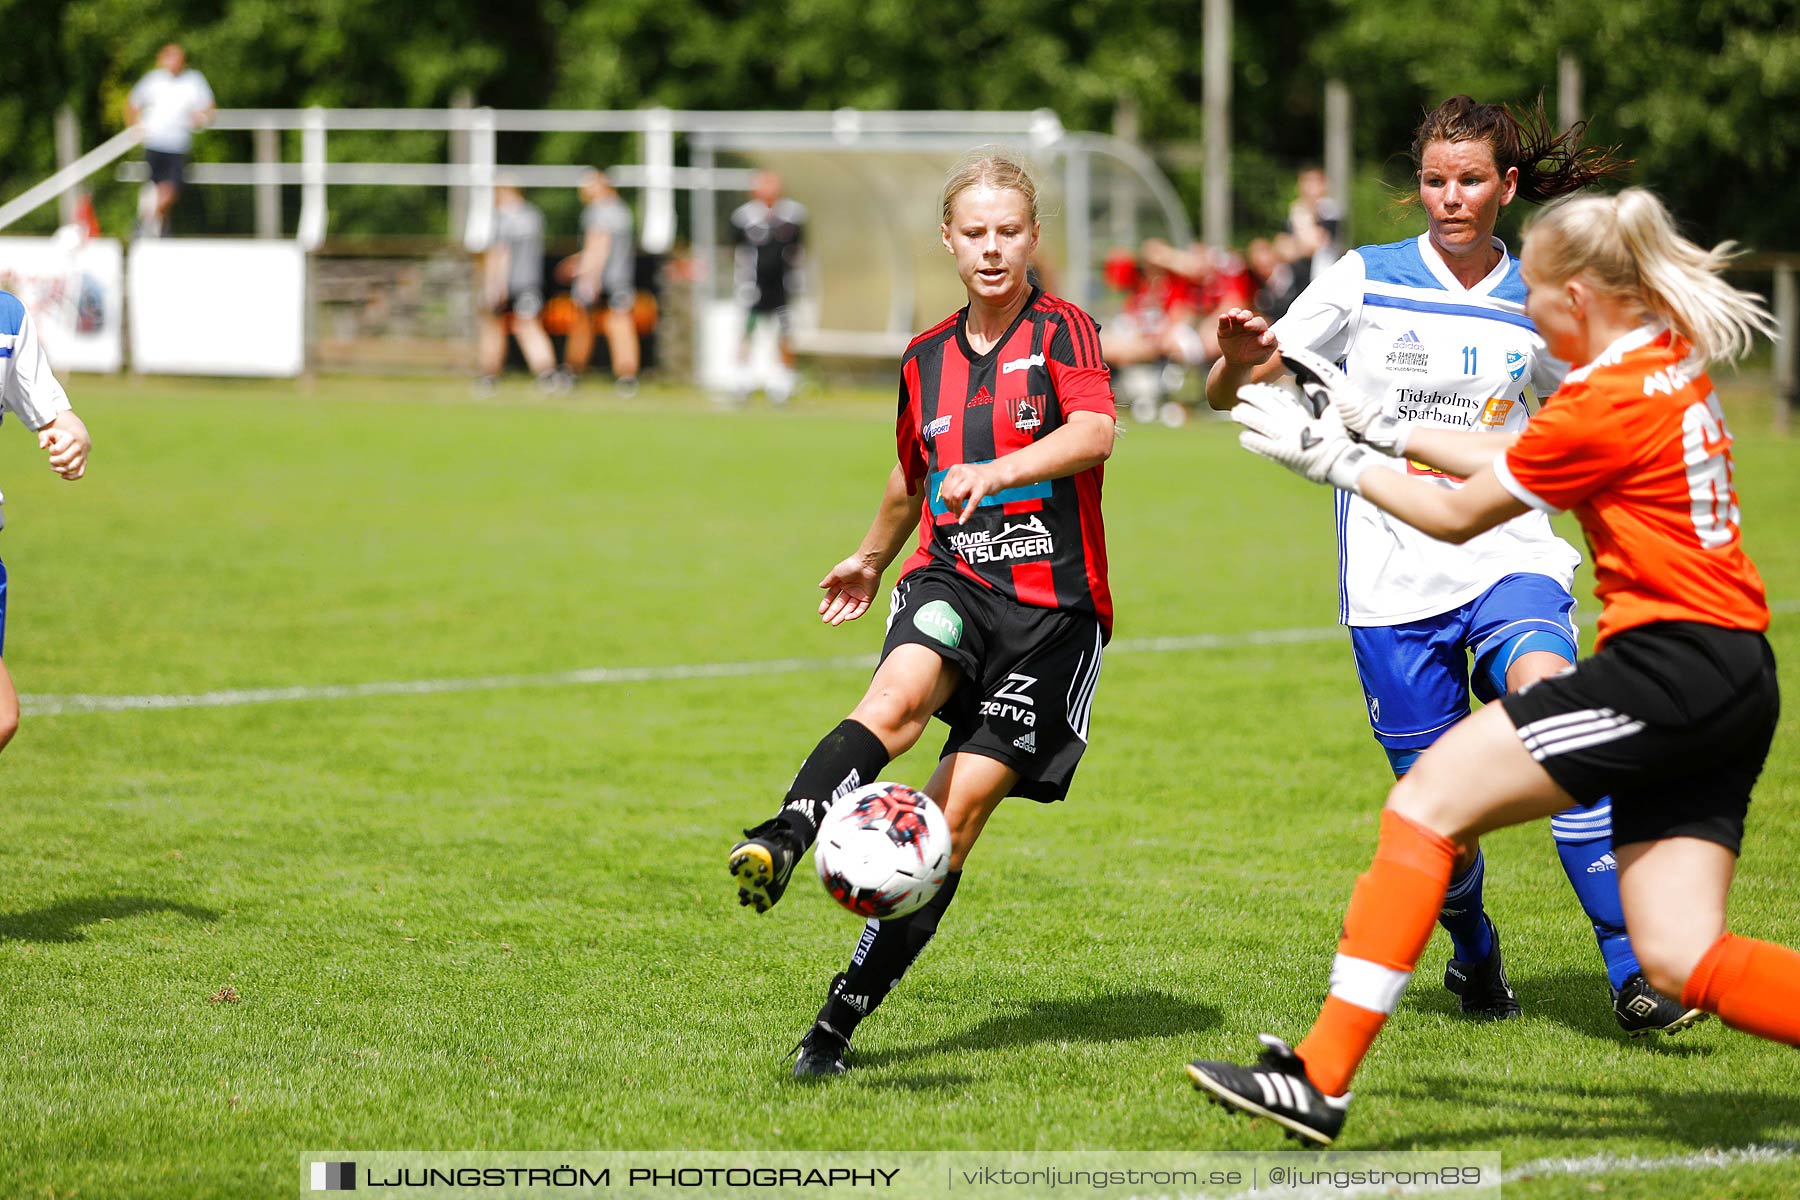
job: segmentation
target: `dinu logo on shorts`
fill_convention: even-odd
[[[958,647],[963,633],[963,619],[946,601],[934,600],[919,609],[912,620],[915,626],[923,633],[949,647]]]

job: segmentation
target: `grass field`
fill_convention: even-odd
[[[784,1063],[860,925],[804,882],[766,917],[739,909],[722,862],[736,829],[769,811],[804,753],[859,695],[867,668],[813,662],[877,649],[879,617],[829,631],[812,618],[816,581],[862,534],[892,453],[889,393],[805,398],[790,411],[717,412],[681,391],[541,403],[522,388],[476,404],[458,383],[326,380],[315,386],[77,380],[97,446],[88,480],[58,482],[19,429],[0,431],[11,592],[5,655],[29,712],[0,769],[0,1194],[41,1197],[290,1195],[304,1149],[1276,1149],[1278,1137],[1200,1104],[1181,1071],[1187,1057],[1246,1055],[1260,1030],[1299,1035],[1316,1010],[1348,889],[1372,847],[1386,764],[1368,733],[1345,641],[1336,634],[1329,497],[1239,452],[1226,425],[1132,429],[1106,470],[1117,622],[1075,796],[1060,807],[1008,802],[991,822],[937,943],[858,1038],[858,1070],[826,1087],[795,1087]],[[1466,1024],[1436,982],[1447,952],[1441,934],[1362,1076],[1344,1147],[1502,1152],[1511,1196],[1792,1195],[1800,1191],[1800,1056],[1711,1024],[1658,1045],[1631,1044],[1614,1028],[1593,943],[1540,824],[1490,838],[1488,891],[1527,1017],[1498,1028]],[[1766,401],[1742,387],[1731,395],[1747,541],[1780,608],[1772,633],[1791,694],[1800,695],[1800,447],[1770,436]],[[1739,931],[1800,944],[1800,741],[1788,717],[1759,791],[1733,906]],[[67,711],[69,695],[172,696],[299,688],[298,699],[128,711]],[[375,682],[489,680],[483,687],[329,697],[303,690]],[[578,684],[554,676],[581,668],[670,668],[781,661],[780,669],[625,672]],[[888,772],[922,783],[940,733]],[[1773,1147],[1761,1160],[1697,1166],[1702,1150]],[[1306,641],[1265,643],[1242,634],[1297,630]]]

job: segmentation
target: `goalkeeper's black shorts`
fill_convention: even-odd
[[[1780,708],[1774,654],[1761,633],[1686,622],[1663,622],[1626,630],[1612,637],[1599,653],[1501,700],[1527,751],[1580,804],[1611,795],[1614,846],[1673,837],[1696,837],[1739,851],[1750,794],[1767,757]]]

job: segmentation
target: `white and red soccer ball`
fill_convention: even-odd
[[[875,782],[834,802],[820,828],[814,852],[815,867],[828,893],[846,909],[861,916],[884,920],[907,916],[931,901],[947,877],[952,838],[941,809],[924,793],[899,783]]]

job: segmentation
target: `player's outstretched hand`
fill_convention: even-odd
[[[958,512],[958,524],[965,523],[980,505],[982,500],[998,490],[991,464],[958,464],[948,469],[938,486],[938,498],[945,508]]]
[[[1409,425],[1385,414],[1381,400],[1354,387],[1338,366],[1322,356],[1306,349],[1283,349],[1280,353],[1284,365],[1295,376],[1314,416],[1322,416],[1328,409],[1333,411],[1351,436],[1386,454],[1403,454]]]
[[[85,425],[73,411],[65,410],[37,432],[40,448],[47,452],[49,465],[64,478],[70,480],[79,479],[84,473],[91,446],[91,437]]]
[[[1255,366],[1266,362],[1277,349],[1277,339],[1266,319],[1245,308],[1234,308],[1224,312],[1218,317],[1217,336],[1221,354],[1227,361],[1242,366]]]
[[[1245,428],[1239,438],[1241,447],[1276,462],[1310,481],[1323,483],[1358,492],[1361,475],[1378,461],[1376,455],[1350,438],[1332,410],[1314,420],[1300,397],[1282,387],[1270,384],[1250,384],[1238,390],[1239,403],[1231,409],[1231,418]]]
[[[868,609],[879,590],[882,572],[872,567],[859,555],[854,555],[834,566],[818,585],[826,594],[819,606],[820,617],[825,623],[836,626],[855,619]]]

